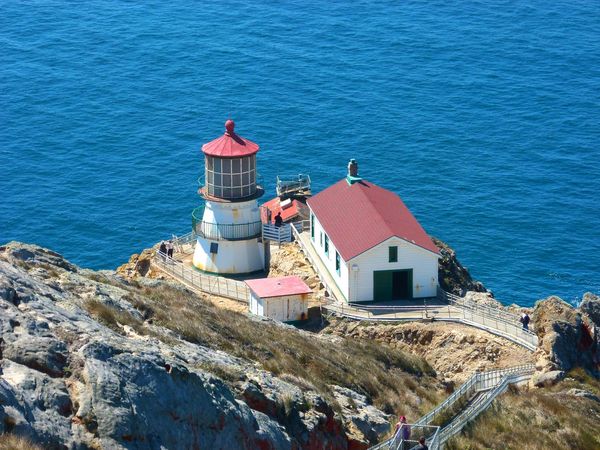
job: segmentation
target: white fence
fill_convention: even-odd
[[[278,243],[287,242],[291,242],[292,238],[292,230],[291,232],[292,225],[284,223],[280,227],[273,224],[268,224],[262,223],[262,235],[263,239],[266,239],[278,242]]]
[[[229,298],[246,303],[249,303],[249,289],[244,282],[223,277],[204,274],[194,269],[187,267],[182,263],[169,257],[163,253],[157,252],[152,262],[162,270],[191,288],[199,290],[203,292]]]

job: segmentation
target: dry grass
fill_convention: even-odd
[[[392,348],[379,343],[343,339],[338,343],[312,336],[273,323],[252,320],[245,315],[221,309],[185,290],[168,285],[156,287],[144,287],[126,286],[130,293],[127,300],[147,318],[151,318],[154,324],[163,326],[175,332],[186,340],[224,351],[245,359],[261,363],[262,367],[275,375],[287,376],[291,373],[301,387],[313,386],[327,398],[332,399],[329,384],[343,385],[365,395],[376,405],[389,413],[405,412],[409,407],[411,416],[417,417],[441,399],[431,376],[435,373],[424,359]],[[146,331],[143,323],[125,311],[120,311],[99,302],[91,301],[86,305],[90,313],[109,326],[118,328],[117,323],[129,325],[142,335]],[[225,374],[226,379],[235,378],[235,374]],[[415,393],[420,397],[421,401],[415,399]]]
[[[12,434],[2,434],[0,437],[0,450],[42,450],[42,447],[35,444],[26,438],[20,436],[16,436]]]
[[[492,407],[464,430],[463,434],[450,440],[447,444],[446,449],[522,449],[539,450],[564,448],[585,450],[600,449],[600,403],[587,399],[568,395],[564,392],[572,387],[593,391],[600,387],[600,382],[588,376],[582,371],[576,370],[570,374],[573,378],[578,377],[590,382],[569,381],[563,382],[549,389],[542,389],[519,393],[514,391],[499,398]]]
[[[461,397],[449,407],[444,408],[439,415],[435,416],[431,424],[432,425],[438,426],[442,427],[446,425],[458,414],[466,407],[469,401],[467,397]]]
[[[141,320],[135,317],[127,311],[109,305],[97,300],[87,300],[84,306],[86,310],[98,321],[117,332],[122,333],[121,325],[126,325],[130,326],[140,334],[146,334],[147,330],[145,329]]]

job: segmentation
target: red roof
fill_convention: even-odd
[[[307,202],[343,259],[347,261],[377,245],[391,237],[395,236],[439,255],[439,250],[403,202],[398,195],[367,181],[362,180],[351,185],[344,179],[311,198]]]
[[[280,211],[284,223],[298,216],[303,208],[307,208],[304,204],[295,199],[292,199],[288,207],[282,208],[280,197],[275,197],[262,205],[261,212],[261,219],[263,223],[267,223],[266,209],[268,208],[271,212],[271,223],[274,223],[276,214]]]
[[[286,277],[264,278],[244,281],[257,296],[263,298],[296,295],[312,293],[312,290],[306,285],[302,279],[297,276],[284,276]]]
[[[234,131],[234,124],[233,120],[228,120],[225,124],[226,130],[224,135],[202,146],[202,151],[207,155],[224,158],[234,158],[253,155],[259,151],[259,145],[238,135]]]

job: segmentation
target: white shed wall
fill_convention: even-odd
[[[304,312],[304,318],[308,318],[308,295],[298,295],[277,297],[263,298],[258,297],[252,291],[249,306],[249,311],[254,314],[266,317],[283,322],[301,320]]]
[[[351,267],[356,264],[359,271],[352,271],[350,286],[350,302],[373,301],[374,290],[373,281],[373,272],[381,270],[392,270],[413,269],[412,291],[414,298],[433,297],[437,295],[438,275],[438,256],[427,250],[396,237],[392,237],[350,260],[348,265]],[[389,246],[398,246],[398,261],[394,263],[389,262]]]
[[[340,255],[340,273],[338,274],[335,267],[335,257],[337,249],[330,238],[329,243],[329,255],[325,254],[324,240],[326,234],[317,217],[313,213],[311,209],[310,212],[311,216],[314,216],[314,239],[312,239],[313,246],[321,260],[324,264],[329,272],[332,278],[345,297],[346,302],[349,297],[349,272],[347,264]]]

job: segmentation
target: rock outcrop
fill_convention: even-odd
[[[278,378],[255,363],[184,339],[172,331],[153,324],[139,305],[135,306],[134,286],[109,271],[95,272],[76,267],[55,253],[32,245],[10,243],[0,247],[0,434],[7,432],[26,437],[51,449],[73,448],[150,449],[204,448],[219,449],[366,448],[388,431],[389,416],[361,399],[359,412],[345,414],[335,411],[331,402],[309,387],[302,389],[290,378]],[[166,282],[140,278],[131,282],[148,292]],[[360,395],[348,389],[348,395]]]
[[[538,336],[539,342],[537,354],[538,358],[537,367],[539,371],[568,371],[575,367],[581,367],[596,376],[600,375],[599,367],[600,359],[600,317],[598,313],[600,309],[600,300],[597,296],[587,293],[578,309],[554,295],[536,303],[532,316],[533,326]]]
[[[432,236],[432,240],[439,249],[442,257],[439,261],[438,272],[438,279],[441,288],[446,291],[462,297],[467,291],[484,292],[488,291],[482,283],[473,279],[467,269],[457,259],[455,251],[442,241]]]
[[[151,264],[153,258],[156,253],[156,248],[148,248],[150,249],[145,249],[140,253],[132,254],[128,262],[120,266],[116,269],[116,273],[126,279],[134,279],[138,277],[159,278],[163,278],[162,273],[154,271]]]
[[[452,384],[460,384],[476,370],[480,371],[512,366],[535,361],[529,351],[504,339],[465,325],[441,323],[421,323],[415,322],[395,324],[361,324],[355,321],[335,320],[322,332],[364,340],[374,340],[418,355],[425,358],[435,370],[440,378]]]

